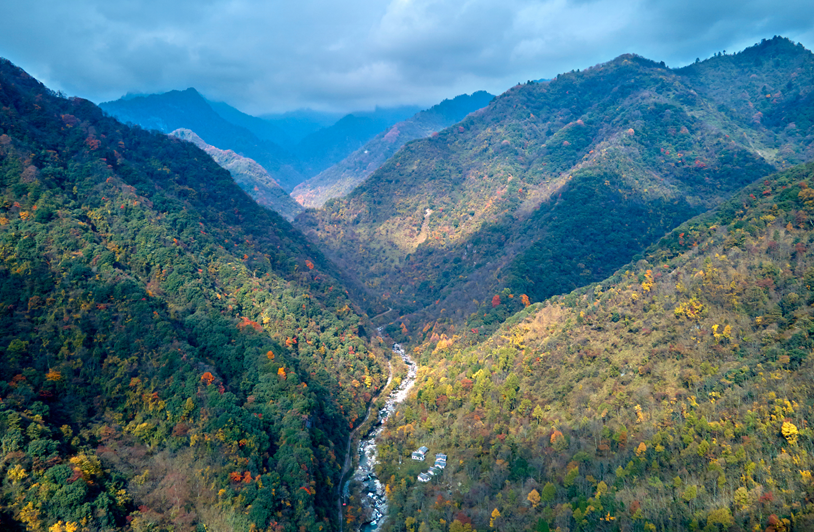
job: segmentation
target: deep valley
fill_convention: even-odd
[[[310,111],[262,118],[205,98],[194,89],[128,97],[100,105],[53,91],[7,60],[0,65],[0,529],[58,532],[251,530],[281,532],[664,531],[806,531],[814,528],[814,272],[814,53],[786,38],[775,37],[733,54],[721,53],[677,69],[633,53],[546,80],[521,83],[496,97],[482,90],[427,107],[397,106],[347,114]]]

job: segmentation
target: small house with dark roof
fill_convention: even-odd
[[[411,457],[414,460],[420,461],[424,461],[426,457],[426,455],[429,449],[425,446],[421,446],[417,451],[413,451]]]

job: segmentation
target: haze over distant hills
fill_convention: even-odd
[[[380,132],[420,111],[418,106],[402,106],[395,108],[377,108],[373,111],[352,113],[345,116],[332,125],[310,133],[297,143],[293,150],[298,157],[302,166],[304,175],[313,176],[349,155]]]
[[[283,113],[261,115],[258,117],[276,125],[285,131],[291,142],[296,143],[309,134],[334,124],[346,114],[342,113],[317,111],[310,109],[300,109]]]
[[[101,108],[124,123],[132,123],[149,130],[155,130],[168,134],[177,129],[184,128],[192,130],[209,144],[222,149],[230,149],[241,155],[252,159],[265,168],[280,185],[289,191],[304,178],[296,168],[297,162],[295,158],[280,146],[269,140],[263,140],[250,131],[221,117],[195,89],[190,88],[183,91],[171,91],[163,94],[131,97],[101,104]],[[255,123],[244,115],[245,122]]]
[[[304,110],[273,116],[267,119],[250,116],[222,102],[209,102],[194,89],[150,95],[130,95],[119,100],[99,104],[103,109],[123,122],[136,124],[144,128],[169,133],[177,129],[189,129],[210,145],[222,150],[231,150],[260,164],[283,189],[289,191],[300,182],[344,158],[382,130],[420,110],[416,107],[380,108],[370,111],[352,113],[341,118],[336,115]]]
[[[301,204],[306,207],[320,207],[329,199],[346,195],[357,186],[405,144],[414,139],[426,137],[461,120],[468,114],[487,105],[495,97],[483,90],[469,95],[461,95],[449,100],[445,100],[439,104],[391,127],[381,132],[373,139],[341,161],[312,178],[298,185],[291,194]]]
[[[248,130],[260,139],[272,142],[282,147],[290,147],[296,140],[292,138],[290,128],[276,124],[274,121],[252,116],[242,112],[226,103],[207,100],[207,102],[217,114],[231,123],[244,128]]]

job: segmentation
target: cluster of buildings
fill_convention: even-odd
[[[447,457],[446,454],[438,453],[435,456],[435,464],[426,472],[420,473],[417,478],[419,482],[429,482],[434,476],[439,475],[446,466]],[[422,446],[417,450],[412,453],[411,458],[418,461],[424,461],[429,450],[426,446]]]

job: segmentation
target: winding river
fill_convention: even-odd
[[[415,382],[417,369],[415,363],[399,344],[393,344],[393,353],[399,356],[408,367],[407,377],[400,383],[399,387],[390,393],[383,408],[378,413],[378,420],[358,444],[358,450],[359,462],[352,478],[346,481],[342,489],[342,503],[348,502],[350,483],[354,480],[362,484],[362,507],[369,510],[373,519],[361,526],[360,532],[378,532],[386,519],[388,508],[388,502],[384,487],[376,475],[374,468],[377,462],[377,445],[376,440],[383,430],[386,422],[394,413],[398,404],[402,403],[407,397]]]

